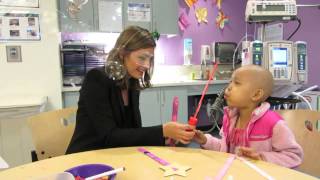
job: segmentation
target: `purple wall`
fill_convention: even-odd
[[[246,0],[224,0],[222,4],[222,9],[226,15],[230,17],[230,23],[222,30],[218,29],[215,24],[215,19],[218,13],[217,7],[213,4],[214,0],[199,0],[194,6],[190,8],[186,5],[184,0],[179,0],[179,14],[185,12],[188,17],[190,24],[188,28],[177,36],[171,38],[161,37],[158,44],[165,56],[165,60],[164,64],[169,65],[183,65],[183,38],[191,38],[193,41],[193,56],[191,62],[193,64],[200,64],[200,47],[205,44],[209,45],[214,41],[232,41],[237,43],[245,34],[245,10]],[[206,7],[208,11],[208,24],[203,24],[205,23],[198,24],[197,20],[195,16],[195,9],[200,7]]]
[[[310,85],[316,85],[320,86],[320,79],[318,73],[320,69],[320,13],[320,9],[313,7],[314,8],[306,7],[298,7],[298,16],[301,20],[301,26],[297,33],[289,40],[296,41],[307,41],[308,55],[309,80],[308,83]],[[289,22],[284,25],[284,39],[288,38],[293,31],[294,31],[297,26],[298,22]],[[297,0],[297,4],[320,4],[320,0]]]
[[[199,0],[195,5],[195,6],[189,9],[183,0],[179,0],[179,13],[185,12],[186,13],[191,24],[184,32],[182,32],[177,36],[171,38],[161,37],[158,43],[162,50],[165,56],[165,60],[164,64],[171,65],[178,65],[183,64],[183,38],[192,38],[193,42],[193,51],[192,64],[200,64],[200,46],[203,44],[210,44],[214,41],[232,41],[237,42],[244,36],[246,24],[244,20],[244,16],[246,3],[246,0],[224,0],[222,6],[223,11],[230,17],[230,23],[226,26],[224,30],[219,30],[215,25],[215,20],[218,11],[216,7],[212,4],[213,0]],[[309,85],[313,85],[316,84],[320,86],[320,79],[317,72],[320,70],[320,58],[319,54],[320,50],[320,25],[319,21],[320,17],[320,10],[316,8],[300,7],[298,9],[298,15],[302,22],[302,24],[299,30],[291,39],[293,41],[306,41],[308,45],[309,75]],[[208,10],[208,24],[198,24],[194,14],[195,10],[195,7],[206,7]],[[287,38],[294,30],[298,22],[289,22],[284,24],[284,38]],[[297,0],[297,4],[319,4],[320,0]],[[253,32],[253,27],[248,25],[248,32]]]
[[[169,38],[163,35],[158,42],[158,48],[160,48],[163,56],[164,56],[164,64],[169,65],[183,65],[183,38],[192,38],[193,42],[193,55],[191,63],[194,64],[200,64],[200,47],[204,44],[210,44],[214,41],[231,41],[238,42],[245,34],[246,23],[245,23],[244,19],[246,0],[223,0],[222,8],[226,15],[230,17],[230,23],[222,30],[218,29],[215,24],[215,19],[217,15],[218,11],[215,5],[213,4],[214,0],[198,0],[194,7],[188,8],[184,0],[179,0],[179,13],[185,12],[189,19],[190,25],[185,31],[174,37]],[[309,75],[309,85],[313,85],[315,84],[320,85],[320,79],[317,73],[320,69],[320,62],[319,64],[320,56],[320,25],[319,21],[320,17],[320,10],[316,8],[299,7],[298,14],[302,22],[301,28],[299,30],[291,39],[293,41],[301,40],[302,41],[306,41],[308,45]],[[198,24],[194,13],[196,7],[206,7],[208,10],[208,24]],[[289,22],[284,24],[284,38],[287,38],[294,30],[298,22]],[[319,4],[320,0],[297,0],[297,4]],[[63,34],[63,40],[73,39],[76,37],[73,37]],[[101,40],[101,36],[106,36],[102,33],[97,33],[97,39]],[[253,32],[253,27],[248,24],[248,32]],[[110,43],[113,45],[114,42]]]

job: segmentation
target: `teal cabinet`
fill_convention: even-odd
[[[162,114],[161,119],[162,121],[160,122],[165,123],[171,121],[172,117],[172,106],[174,97],[177,96],[179,100],[178,119],[178,121],[183,123],[187,123],[188,119],[188,109],[187,90],[182,86],[178,87],[169,87],[161,88],[161,98],[162,96],[161,111]]]
[[[171,121],[172,111],[172,102],[175,96],[177,96],[179,100],[178,121],[182,123],[188,123],[188,96],[198,96],[202,94],[203,89],[205,85],[201,84],[202,85],[174,86],[169,86],[155,87],[147,89],[141,91],[140,96],[139,106],[141,114],[142,123],[143,127],[159,125]],[[63,99],[64,107],[72,107],[77,106],[78,101],[79,97],[79,93],[77,89],[77,91],[67,91],[63,92]],[[221,89],[226,88],[227,82],[222,83],[211,84],[208,89],[207,94],[217,94],[223,90]]]
[[[181,122],[186,123],[188,119],[187,96],[187,90],[182,87],[164,87],[160,88],[154,88],[143,90],[140,95],[140,109],[142,121],[143,126],[150,126],[159,125],[171,121],[172,111],[172,102],[174,97],[176,96],[179,98],[178,121]]]
[[[142,91],[141,90],[140,97],[139,105],[141,116],[142,122],[142,126],[145,127],[159,125],[162,123],[161,120],[161,115],[160,88],[149,88],[151,89],[146,89]]]
[[[62,32],[120,32],[128,26],[133,25],[140,26],[151,31],[157,31],[161,34],[178,34],[178,26],[177,22],[178,18],[178,0],[90,0],[85,4],[81,5],[80,10],[76,13],[70,14],[70,2],[67,0],[57,0],[58,4],[58,10],[60,30]]]
[[[178,8],[179,10],[178,4],[178,0],[154,0],[152,1],[153,13],[153,23],[152,27],[153,31],[157,30],[160,34],[178,34]]]
[[[152,30],[152,4],[151,0],[123,0],[123,21],[124,29],[127,27],[131,25],[136,25],[144,28],[150,30]]]
[[[72,91],[68,92],[64,92],[62,93],[63,101],[63,106],[64,108],[69,107],[77,107],[78,105],[79,96],[79,92],[77,91]]]
[[[57,1],[58,5],[58,9],[59,23],[60,31],[63,32],[90,32],[95,31],[94,16],[94,11],[93,0],[89,0],[86,4],[82,5],[79,11],[78,12],[74,11],[69,11],[73,9],[70,5],[70,1],[66,0],[59,0]],[[70,13],[73,12],[75,13]]]
[[[178,0],[123,0],[123,12],[124,28],[131,25],[137,25],[147,29],[150,31],[157,31],[161,34],[178,34]],[[144,12],[141,12],[141,21],[139,21],[139,11],[129,11],[135,9],[139,9]],[[136,20],[134,14],[131,13],[136,13]],[[144,13],[144,18],[143,16]]]
[[[123,16],[123,4],[122,0],[92,0],[93,2],[93,9],[94,9],[93,13],[94,19],[94,23],[96,27],[95,31],[104,32],[121,32],[123,28],[123,20],[122,22]]]

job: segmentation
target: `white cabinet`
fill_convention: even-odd
[[[150,126],[159,125],[171,121],[172,111],[172,102],[174,97],[176,96],[179,98],[178,121],[181,122],[186,123],[188,119],[187,114],[188,116],[187,107],[187,90],[182,87],[165,87],[161,88],[154,88],[143,90],[140,95],[140,109],[142,121],[143,126]]]
[[[14,167],[20,165],[31,162],[31,151],[34,150],[34,147],[31,135],[31,132],[27,124],[28,117],[32,116],[42,111],[47,101],[47,97],[35,98],[29,98],[26,96],[21,97],[16,99],[14,97],[8,98],[0,98],[3,100],[0,104],[0,156],[8,163],[10,167]]]

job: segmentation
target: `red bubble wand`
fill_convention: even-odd
[[[208,91],[208,87],[210,83],[210,82],[213,78],[218,66],[218,65],[216,62],[215,64],[207,82],[202,92],[202,94],[196,110],[195,114],[189,118],[188,124],[192,126],[196,126],[198,121],[197,116],[201,107],[204,96],[207,92]]]

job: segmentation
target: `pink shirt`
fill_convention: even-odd
[[[235,154],[235,151],[236,147],[241,146],[246,146],[245,139],[245,129],[235,128],[231,130],[230,137],[230,141],[228,151],[228,153],[232,153]]]
[[[244,133],[244,139],[247,146],[252,148],[261,154],[263,160],[277,164],[285,167],[294,168],[300,165],[302,161],[303,153],[301,146],[296,141],[292,131],[288,127],[285,121],[282,120],[282,117],[275,112],[269,110],[270,106],[269,103],[263,103],[252,112],[252,116]],[[209,149],[218,151],[234,153],[234,149],[239,140],[234,140],[239,138],[239,132],[234,132],[236,121],[239,115],[237,109],[227,107],[225,110],[223,120],[223,126],[220,132],[222,138],[220,139],[214,137],[209,134],[206,134],[207,140],[206,144],[201,146],[205,149]]]

